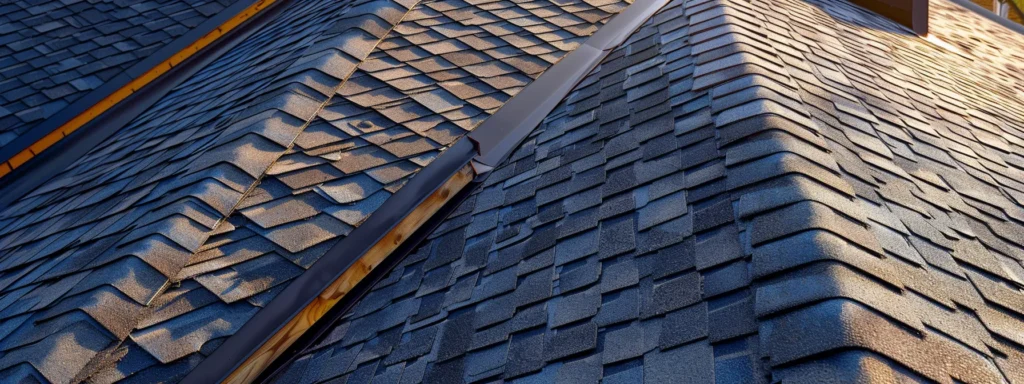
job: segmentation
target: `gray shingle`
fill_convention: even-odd
[[[688,273],[681,276],[656,284],[653,291],[653,297],[649,307],[644,309],[646,313],[655,314],[663,314],[698,302],[702,296],[702,287],[700,274],[695,273]]]
[[[643,355],[643,329],[638,325],[631,324],[625,327],[604,332],[602,341],[603,349],[602,355],[604,364],[609,364],[637,357]]]
[[[710,346],[706,343],[699,342],[667,351],[656,351],[648,352],[645,357],[644,382],[651,383],[675,382],[682,383],[703,383],[715,381],[714,373],[713,354]]]
[[[557,333],[551,337],[545,348],[545,355],[547,360],[555,360],[587,351],[597,347],[597,325],[591,322],[587,322],[579,325],[565,327],[556,331]]]
[[[533,334],[523,334],[519,336],[514,336],[509,347],[508,358],[508,363],[505,369],[505,377],[511,378],[538,371],[545,366],[545,358],[538,352],[544,349],[545,333],[535,333]]]
[[[453,380],[497,378],[495,365],[478,363],[469,374],[470,360],[509,348],[502,377],[527,381],[683,382],[799,380],[811,382],[866,374],[910,380],[1010,380],[1018,346],[993,340],[1014,340],[1016,295],[1017,280],[983,255],[1021,253],[1011,221],[1019,215],[1019,200],[1010,201],[998,192],[1020,189],[1006,175],[1022,169],[1008,143],[1018,136],[1005,127],[1019,123],[1021,117],[988,108],[994,100],[1013,104],[989,77],[946,67],[1005,69],[999,55],[973,42],[949,36],[986,30],[985,39],[1020,41],[946,1],[933,1],[933,12],[958,16],[935,21],[964,57],[924,44],[887,21],[840,0],[747,2],[679,1],[666,6],[579,86],[436,232],[416,256],[454,276],[420,283],[445,301],[424,311],[449,324],[457,314],[489,314],[472,335],[474,351],[450,347],[442,368],[427,354],[437,376]],[[522,345],[544,338],[546,360],[516,359]],[[432,43],[444,41],[439,33],[416,36]],[[1019,268],[1013,259],[994,256],[1014,271]],[[512,188],[532,182],[533,192],[513,192]],[[509,32],[518,28],[493,25],[483,30]],[[532,40],[515,37],[510,46],[523,46]],[[463,4],[435,5],[449,13]],[[944,364],[953,355],[968,364]],[[435,76],[465,76],[450,69]],[[926,259],[913,243],[932,252]],[[366,299],[365,308],[375,308],[376,299]],[[366,321],[341,320],[362,328]],[[999,131],[1007,143],[988,136]],[[890,46],[916,49],[886,51]]]
[[[583,319],[591,317],[597,313],[601,303],[601,297],[595,288],[561,297],[557,302],[553,303],[554,309],[554,314],[552,318],[551,325],[555,327],[571,323]]]
[[[189,30],[226,7],[226,2],[191,3],[185,2],[174,2],[163,5],[177,12],[148,12],[139,14],[124,4],[68,4],[52,1],[30,4],[10,4],[0,19],[6,38],[0,44],[1,49],[10,60],[2,65],[8,69],[1,78],[16,80],[25,85],[22,96],[0,98],[0,108],[17,117],[5,122],[0,132],[16,137],[103,84],[107,80],[135,65],[155,51],[169,43],[179,34],[164,33],[164,31]],[[200,8],[208,9],[207,13],[197,15],[189,24],[174,16]],[[159,33],[151,33],[149,28],[121,28],[129,23],[144,24],[157,28]],[[102,41],[104,46],[128,49],[123,53],[118,49],[95,49],[94,41]],[[147,50],[138,50],[133,40],[146,39]],[[23,102],[31,99],[47,102],[41,106]],[[24,71],[13,71],[8,67],[24,65]],[[38,15],[28,18],[34,11]]]

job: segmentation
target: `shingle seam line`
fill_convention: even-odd
[[[254,333],[250,338],[262,338],[261,344],[268,342],[299,315],[316,300],[323,300],[324,293],[412,212],[421,208],[423,202],[468,169],[477,179],[445,194],[464,196],[463,191],[470,191],[480,184],[485,176],[476,172],[487,168],[489,160],[506,158],[512,151],[575,86],[609,53],[624,42],[634,30],[666,4],[669,0],[640,0],[629,7],[590,37],[582,45],[553,66],[472,132],[485,132],[486,144],[502,143],[498,146],[482,147],[480,139],[472,133],[464,137],[430,164],[371,215],[366,222],[336,244],[305,273],[292,283],[218,350],[232,350],[238,347],[228,343],[237,342],[246,333]],[[365,292],[365,284],[359,281],[352,297],[345,293],[313,320],[311,326],[301,333],[319,333],[331,321],[323,321],[323,316],[334,307],[341,306],[338,316]],[[388,254],[381,263],[393,265],[413,248],[403,242],[400,248]],[[446,216],[449,209],[439,206],[435,213],[412,232],[418,234],[423,226],[435,225]],[[273,362],[274,367],[283,367],[296,354],[292,353],[280,361]],[[186,378],[203,377],[197,368]],[[293,352],[302,345],[287,345],[286,349]],[[268,372],[260,378],[267,379],[274,376],[275,372]],[[258,331],[275,327],[270,334]],[[306,337],[302,341],[309,343],[313,337]],[[517,108],[507,107],[515,101]],[[387,268],[374,273],[387,273]],[[487,123],[503,120],[501,124]],[[531,112],[520,114],[523,109]],[[211,363],[208,357],[204,364]],[[271,318],[283,319],[275,322]]]
[[[243,374],[243,379],[249,377],[244,372],[240,372],[252,354],[238,356],[237,352],[223,346],[219,348],[186,376],[183,382],[201,382],[214,375],[227,382],[238,381],[237,373]],[[320,113],[334,98],[355,72],[358,64],[331,90],[330,96],[320,103],[315,112],[310,115],[293,137],[287,148],[263,170],[257,179],[234,205],[231,209],[231,213],[237,212],[239,206],[256,188],[260,182],[287,151],[293,147],[298,137],[317,117]],[[384,33],[378,39],[368,51],[366,57],[361,58],[360,64],[375,51],[377,46],[387,38],[394,30],[412,11],[421,2],[417,2],[409,6],[405,14]],[[227,341],[235,340],[237,335],[245,331],[244,327]],[[232,215],[230,213],[221,220],[222,222]],[[224,356],[230,352],[231,356]],[[211,359],[215,363],[208,363]],[[259,345],[263,345],[262,341]]]

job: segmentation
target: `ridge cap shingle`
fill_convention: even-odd
[[[278,379],[313,381],[405,368],[425,380],[532,379],[546,383],[571,372],[610,375],[666,381],[704,380],[821,382],[840,379],[994,382],[1019,380],[1024,344],[1008,327],[1021,326],[1022,282],[1006,269],[1021,272],[1020,200],[1010,197],[1023,186],[1002,176],[1021,171],[1019,133],[1006,127],[1010,113],[970,112],[991,99],[1018,106],[1008,93],[978,94],[1007,85],[999,71],[1014,67],[1010,59],[992,55],[990,41],[1024,41],[1019,35],[978,37],[974,62],[957,61],[967,53],[930,58],[928,49],[940,49],[890,21],[839,0],[675,1],[659,15],[607,58],[527,139],[426,241]],[[409,358],[405,338],[395,342],[384,336],[417,328],[423,320],[440,327],[434,349]],[[392,304],[421,307],[416,322],[376,327],[373,312]],[[972,34],[989,26],[983,19],[937,17],[934,34]],[[945,124],[943,113],[974,120],[1008,137],[989,144],[966,128]],[[529,307],[543,315],[526,322],[517,318],[527,310],[505,302],[529,287]],[[512,362],[527,345],[550,352],[536,360]],[[318,371],[324,355],[352,357],[334,362],[346,366]],[[932,0],[938,15],[956,14],[957,8],[943,0]],[[618,338],[640,327],[638,346]],[[514,283],[496,284],[507,273],[518,277]],[[412,285],[424,293],[410,296],[401,286]],[[619,98],[627,99],[624,112],[612,107]],[[601,286],[597,301],[586,293]],[[556,284],[541,298],[545,283]],[[893,86],[894,80],[916,84]]]

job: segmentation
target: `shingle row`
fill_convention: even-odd
[[[0,147],[4,146],[32,127],[113,78],[230,5],[232,0],[193,1],[171,0],[145,1],[10,1],[0,6],[0,116]]]
[[[478,5],[431,2],[384,5],[376,2],[358,6],[346,12],[346,18],[362,10],[374,12],[375,20],[343,21],[334,28],[357,27],[384,39],[377,44],[369,35],[355,41],[349,32],[323,37],[311,47],[336,47],[340,41],[354,41],[342,50],[377,47],[340,86],[325,108],[312,118],[287,151],[270,167],[258,185],[242,199],[228,219],[214,229],[213,234],[173,280],[182,286],[165,291],[151,306],[162,315],[155,321],[142,323],[132,334],[133,342],[154,353],[161,362],[196,361],[229,336],[290,283],[370,215],[445,148],[474,127],[553,62],[580,44],[581,40],[599,26],[627,3],[568,5],[544,1],[525,4],[488,4]],[[422,50],[420,60],[412,61],[404,57],[417,50],[408,40],[435,38],[434,43],[458,45],[466,41],[488,40],[495,50],[478,51],[464,50],[457,54],[487,58],[479,62],[452,64],[458,55],[447,51],[435,55]],[[517,28],[495,14],[499,11],[537,15],[514,35],[495,35],[490,30]],[[445,88],[468,84],[479,88],[514,77],[518,79],[517,87],[493,88],[476,95],[446,93]],[[492,75],[488,69],[476,74],[466,69],[504,66],[503,62],[538,61],[544,64],[532,70],[511,67],[505,72]],[[338,65],[336,60],[315,53],[299,60],[330,68]],[[581,36],[558,33],[557,22],[580,31]],[[272,120],[260,128],[267,132],[281,132],[280,122]],[[136,359],[132,349],[119,365],[134,366]],[[601,15],[590,22],[572,14]],[[518,48],[513,43],[529,38],[533,43]],[[473,106],[486,98],[489,110]],[[420,65],[427,62],[440,63],[444,69]],[[225,328],[219,320],[236,320]]]
[[[840,0],[711,1],[677,1],[663,10],[606,59],[434,234],[294,362],[278,381],[419,382],[740,382],[925,381],[986,383],[1022,381],[1024,344],[1020,338],[1024,247],[1021,214],[1024,135],[1019,104],[1021,38],[945,1],[933,1],[933,34],[956,45],[923,40],[891,22]]]
[[[18,376],[36,371],[37,378],[59,383],[87,379],[106,382],[144,371],[133,378],[142,381],[177,378],[197,363],[198,356],[175,361],[175,357],[198,351],[210,353],[216,346],[192,335],[172,335],[173,343],[163,343],[159,336],[132,333],[139,325],[157,322],[174,311],[154,311],[154,306],[195,254],[201,251],[208,237],[288,146],[340,82],[329,75],[333,69],[308,64],[309,47],[330,33],[329,28],[357,4],[352,2],[304,2],[290,7],[258,31],[185,82],[76,163],[3,211],[1,243],[4,303],[0,312],[5,328],[0,369],[18,370]],[[200,319],[213,327],[197,331],[220,335],[245,322],[247,316],[227,313],[222,317]],[[344,54],[338,57],[353,70],[359,59]],[[198,306],[202,297],[189,297],[180,302]]]

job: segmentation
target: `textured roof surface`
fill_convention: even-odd
[[[52,381],[66,381],[97,368],[84,365],[116,358],[124,351],[115,347],[139,324],[153,316],[147,306],[202,246],[208,235],[287,146],[339,81],[330,76],[345,66],[317,70],[315,60],[305,60],[323,51],[347,61],[352,69],[359,60],[332,46],[318,46],[314,43],[344,33],[357,42],[370,35],[352,27],[329,31],[336,22],[345,28],[343,15],[353,2],[300,2],[281,13],[276,19],[184,83],[110,138],[106,145],[95,150],[3,212],[2,260],[2,329],[0,369],[15,369],[19,375],[35,370]],[[232,318],[216,321],[219,328],[229,328]]]
[[[497,382],[687,383],[692,382],[1024,382],[1024,225],[1024,110],[1022,106],[1024,38],[944,0],[931,0],[933,38],[924,40],[889,21],[840,0],[677,0],[666,7],[594,70],[505,163],[423,243],[277,379],[281,382]]]
[[[443,149],[474,127],[541,72],[628,3],[614,2],[596,7],[584,3],[559,6],[557,2],[506,3],[492,12],[488,6],[446,1],[428,1],[417,4],[339,90],[295,140],[295,145],[270,167],[260,184],[239,203],[231,217],[214,229],[214,234],[176,277],[183,284],[162,294],[152,305],[162,315],[141,324],[132,334],[133,342],[164,363],[193,358],[231,334],[359,224]],[[149,357],[131,349],[120,364],[134,368],[135,361]],[[216,319],[231,319],[233,326],[213,332]],[[515,19],[501,13],[520,14],[526,28],[515,27]],[[481,44],[474,50],[462,41]],[[564,29],[554,23],[564,21]]]
[[[64,382],[83,378],[103,382],[125,379],[143,382],[179,379],[220,345],[274,296],[363,220],[438,152],[471,129],[628,3],[619,1],[454,2],[453,1],[295,1],[267,25],[181,85],[91,153],[0,214],[0,375]]]
[[[127,69],[230,5],[234,0],[161,0],[139,1],[114,0],[72,1],[45,0],[41,1],[7,1],[0,5],[0,148],[35,125]]]

